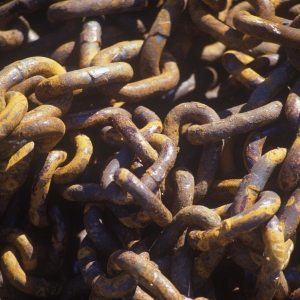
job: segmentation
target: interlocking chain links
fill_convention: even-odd
[[[140,53],[142,45],[144,44],[143,40],[135,40],[131,41],[127,41],[118,43],[110,47],[105,48],[98,52],[96,56],[92,59],[91,66],[103,66],[111,63],[130,60],[131,59],[135,57]]]
[[[28,294],[35,295],[41,297],[54,296],[60,294],[62,287],[62,283],[54,282],[50,282],[39,277],[32,277],[31,275],[35,272],[40,254],[40,248],[38,251],[35,243],[33,243],[26,233],[16,227],[1,226],[0,231],[0,237],[1,241],[7,244],[11,244],[6,248],[4,248],[1,257],[1,264],[3,272],[5,273],[11,284]],[[64,214],[58,206],[50,205],[48,212],[53,224],[53,230],[51,242],[47,257],[48,257],[44,264],[44,274],[49,278],[53,278],[57,276],[65,257],[68,240],[68,225]],[[21,265],[19,265],[14,247],[16,247],[20,255]]]
[[[134,153],[127,147],[123,147],[118,153],[114,154],[104,166],[103,168],[102,175],[100,183],[104,191],[105,196],[112,201],[117,204],[125,205],[126,204],[130,204],[134,203],[133,199],[127,197],[127,193],[118,187],[114,180],[114,175],[116,171],[120,168],[125,167],[129,167],[134,158]]]
[[[173,141],[176,146],[178,146],[179,142],[180,131],[180,127],[186,123],[195,122],[203,124],[208,123],[219,120],[219,117],[215,111],[208,106],[201,103],[193,102],[189,103],[184,103],[178,105],[169,112],[165,119],[164,124],[164,133]]]
[[[30,77],[9,89],[9,91],[18,92],[19,92],[28,97],[34,93],[35,89],[38,84],[39,83],[45,79],[46,78],[40,75],[36,75],[31,77]]]
[[[179,81],[179,71],[175,60],[172,54],[167,52],[164,52],[161,57],[162,73],[156,76],[149,78],[140,80],[136,82],[125,84],[113,84],[109,86],[104,86],[100,88],[101,91],[114,98],[120,101],[131,102],[138,102],[154,96],[163,94],[176,86]],[[144,42],[137,40],[138,41],[123,42],[102,50],[95,56],[91,63],[92,66],[103,66],[108,64],[130,59],[138,55]]]
[[[156,241],[152,248],[150,253],[151,257],[162,256],[166,254],[175,244],[184,231],[188,226],[197,225],[204,229],[210,229],[215,227],[219,225],[221,220],[219,216],[213,211],[203,206],[197,205],[195,206],[188,206],[179,211],[174,218],[171,224],[167,227],[165,229]]]
[[[203,125],[193,125],[188,128],[187,133],[187,137],[190,143],[195,144],[206,144],[216,142],[221,140],[224,138],[238,134],[244,133],[261,127],[269,124],[278,120],[283,106],[280,101],[275,101],[261,107],[243,113],[235,114],[224,119]]]
[[[152,133],[161,133],[163,125],[160,119],[154,112],[147,108],[143,106],[138,106],[133,113],[133,120],[139,125],[144,127],[139,129],[140,133],[146,138],[152,135]],[[103,140],[110,145],[115,148],[122,148],[126,143],[122,137],[116,130],[109,126],[106,126],[101,129],[100,135]]]
[[[31,239],[21,230],[17,228],[10,227],[6,227],[2,226],[1,228],[0,226],[0,238],[2,242],[10,244],[17,248],[21,256],[21,264],[25,272],[31,272],[35,270],[38,261],[37,256],[36,250],[33,246]]]
[[[157,159],[158,157],[156,152],[139,132],[138,128],[135,125],[127,116],[120,114],[113,114],[110,119],[114,127],[123,137],[128,145],[135,153],[141,160],[146,166],[153,164]]]
[[[169,138],[159,134],[154,134],[150,137],[149,142],[156,147],[155,148],[160,150],[158,160],[149,168],[145,172],[141,177],[140,181],[130,172],[125,169],[121,170],[122,169],[117,170],[114,176],[117,184],[121,185],[124,189],[128,191],[144,209],[141,213],[133,214],[132,217],[138,220],[142,221],[142,223],[149,222],[153,219],[159,224],[166,224],[171,222],[172,218],[171,214],[167,208],[162,204],[160,199],[153,193],[156,192],[160,183],[164,180],[172,166],[173,166],[176,154],[175,148]],[[124,181],[121,173],[128,177],[129,181]],[[162,221],[155,215],[159,213],[162,217]],[[164,161],[165,165],[162,165],[162,161]]]
[[[193,122],[204,124],[219,120],[219,117],[216,112],[209,107],[201,103],[194,102],[190,103],[184,103],[177,106],[170,111],[166,117],[164,123],[164,132],[174,143],[177,147],[179,142],[179,131],[181,126],[186,123]],[[204,147],[199,166],[195,182],[195,191],[194,200],[197,201],[201,200],[205,195],[211,184],[216,173],[222,149],[222,142],[215,143],[212,143]]]
[[[272,173],[277,166],[283,163],[283,162],[286,157],[287,150],[284,148],[278,148],[268,152],[261,157],[254,165],[250,171],[250,173],[245,176],[242,181],[238,192],[235,197],[232,205],[231,212],[232,216],[240,213],[246,209],[250,209],[255,202],[261,191],[263,191],[266,184]]]
[[[245,11],[242,11],[237,13],[234,17],[233,21],[234,25],[239,31],[250,35],[254,38],[261,38],[266,41],[270,42],[274,42],[280,45],[291,48],[295,48],[299,49],[300,45],[296,37],[299,35],[299,29],[288,27],[284,25],[251,15],[251,14]]]
[[[156,191],[160,183],[166,176],[173,165],[175,160],[176,152],[172,142],[165,136],[158,134],[151,134],[152,131],[161,130],[161,122],[148,111],[144,109],[136,110],[136,118],[149,122],[140,132],[131,120],[123,114],[116,114],[111,117],[112,122],[114,126],[133,150],[145,163],[150,166],[142,176],[141,182],[129,171],[125,169],[119,169],[120,164],[117,161],[123,159],[121,153],[125,153],[129,151],[124,148],[119,152],[115,158],[119,157],[115,164],[113,158],[104,169],[101,183],[108,198],[114,201],[118,200],[123,205],[129,201],[133,197],[145,210],[147,217],[144,217],[144,221],[154,219],[160,224],[165,224],[170,222],[172,217],[170,213],[152,191]],[[158,158],[156,152],[150,145],[153,144],[155,148],[159,150],[159,154]],[[157,214],[163,214],[165,221],[161,220]],[[152,199],[156,199],[156,208],[152,207],[153,203]],[[124,191],[128,191],[130,196],[129,199]],[[121,186],[124,190],[121,189],[116,186],[116,183]],[[149,140],[150,144],[146,140],[143,136],[146,136]],[[135,217],[139,218],[139,212]],[[165,165],[161,165],[164,161]],[[114,208],[119,210],[122,208]]]
[[[34,120],[24,124],[19,124],[10,135],[8,139],[3,140],[0,145],[1,152],[0,153],[0,160],[8,158],[24,145],[32,141],[36,143],[36,150],[41,153],[47,153],[61,140],[65,133],[65,126],[63,122],[59,119],[55,117],[51,117],[43,119]]]
[[[86,236],[81,243],[78,252],[78,261],[80,269],[86,283],[91,287],[93,291],[97,296],[101,296],[105,298],[120,297],[128,293],[134,289],[136,285],[136,281],[132,277],[132,276],[126,273],[122,273],[117,276],[113,278],[107,278],[104,272],[103,272],[101,264],[98,261],[96,252],[92,242]]]
[[[262,155],[264,146],[267,141],[275,140],[279,138],[279,137],[284,138],[292,136],[292,131],[286,122],[280,120],[280,122],[272,124],[268,126],[265,126],[259,129],[252,131],[247,138],[243,152],[244,164],[246,168],[249,172],[254,165],[260,158]]]
[[[126,82],[130,81],[133,76],[133,71],[131,67],[127,63],[119,62],[120,63],[115,63],[104,66],[94,67],[90,67],[78,70],[72,71],[45,79],[45,80],[38,84],[35,91],[37,99],[41,101],[48,100],[55,97],[65,93],[79,89],[89,88],[112,83],[117,82]]]
[[[143,78],[147,78],[152,76],[156,76],[160,75],[160,62],[162,53],[168,38],[170,36],[172,24],[176,24],[178,18],[180,14],[185,8],[187,4],[187,0],[169,0],[165,1],[155,20],[150,30],[147,38],[144,43],[141,54],[140,65],[140,73]]]
[[[197,26],[199,28],[206,33],[207,33],[217,40],[229,47],[236,50],[241,50],[250,49],[258,45],[262,42],[259,38],[252,37],[230,27],[213,16],[203,3],[199,1],[195,0],[189,0],[189,9],[190,15],[193,21]]]
[[[41,140],[37,145],[37,151],[44,152],[48,152],[61,139],[64,134],[65,130],[64,124],[60,124],[60,120],[52,117],[60,116],[64,106],[69,107],[72,100],[68,95],[60,99],[53,100],[55,108],[42,107],[32,111],[19,120],[16,114],[14,114],[14,120],[5,126],[5,121],[2,125],[6,127],[6,131],[3,134],[3,138],[10,133],[10,136],[4,140],[1,146],[4,151],[2,159],[10,156],[27,142]],[[8,99],[8,108],[4,109],[5,101],[4,95],[8,89],[17,83],[21,82],[29,77],[36,75],[42,75],[47,77],[52,75],[65,73],[65,71],[60,65],[50,59],[39,57],[32,57],[34,58],[25,59],[7,66],[1,73],[1,92],[2,98],[2,117],[8,122],[11,118],[7,111],[13,103],[13,99],[19,95],[17,92],[10,92],[7,97],[14,94],[14,97]],[[23,111],[27,109],[27,103],[22,102],[22,96],[18,96],[21,97],[18,106],[24,107]],[[38,123],[40,123],[40,128],[31,129]],[[17,105],[14,105],[13,109],[9,110],[13,115],[14,110]],[[57,108],[55,105],[61,106],[58,113],[56,112]],[[22,114],[22,110],[17,114]]]
[[[133,203],[132,199],[128,198],[126,193],[118,188],[114,181],[114,174],[118,168],[130,165],[133,158],[133,153],[125,146],[118,154],[114,155],[108,163],[104,166],[101,181],[101,185],[104,190],[107,197],[116,203],[122,204],[129,203]],[[146,126],[150,125],[153,120],[155,125],[159,119],[157,119],[158,117],[151,114],[147,117],[146,113],[144,122],[150,122]],[[134,125],[134,129],[136,134],[136,137],[140,140],[146,141]],[[150,145],[146,142],[148,144],[148,148],[152,149],[152,153],[154,151]],[[158,125],[158,131],[161,126],[161,121]],[[143,132],[147,137],[147,129]],[[143,153],[141,148],[139,153]],[[132,144],[133,148],[135,146]],[[154,131],[156,130],[154,127]],[[155,156],[156,158],[156,151]],[[149,127],[152,128],[152,126]]]
[[[282,228],[277,217],[275,215],[267,224],[262,230],[263,239],[265,245],[263,261],[262,267],[257,279],[256,288],[258,290],[256,296],[257,299],[269,299],[273,297],[278,287],[279,283],[279,276],[284,266],[284,257],[285,259],[284,250],[285,252],[284,243],[284,237]]]
[[[63,183],[68,183],[74,180],[83,173],[90,159],[92,152],[92,145],[90,140],[87,136],[83,135],[78,132],[72,132],[71,137],[77,144],[75,156],[69,164],[58,169],[59,165],[66,161],[67,155],[65,151],[54,151],[50,152],[40,172],[36,174],[32,188],[31,200],[29,213],[31,221],[34,225],[41,227],[47,226],[49,224],[48,215],[49,214],[54,225],[54,230],[57,236],[53,238],[55,242],[52,249],[50,249],[50,262],[47,271],[50,274],[56,274],[60,267],[65,253],[66,243],[67,239],[65,226],[60,216],[61,214],[58,208],[54,207],[49,211],[47,198],[52,178],[54,176],[54,182],[62,184]]]
[[[241,54],[230,51],[223,54],[222,59],[222,63],[229,73],[244,85],[249,88],[254,90],[248,101],[247,110],[254,109],[264,105],[271,101],[276,96],[291,82],[292,82],[297,75],[296,69],[293,66],[289,61],[287,61],[274,70],[267,78],[262,77],[250,67],[252,63],[255,69],[259,69],[259,65],[255,65],[255,62],[259,63],[258,59],[252,62],[246,67],[236,56]],[[271,82],[277,82],[277,84],[271,84]]]
[[[299,125],[298,84],[299,55],[290,33],[297,33],[298,16],[292,22],[282,18],[278,7],[292,5],[289,1],[251,1],[233,6],[231,1],[167,1],[149,4],[149,9],[139,13],[142,20],[135,14],[98,17],[96,21],[88,16],[141,9],[146,5],[145,1],[106,2],[102,3],[59,1],[48,9],[49,18],[59,20],[82,16],[68,22],[64,26],[15,52],[11,57],[20,56],[22,60],[6,67],[0,74],[0,85],[2,104],[0,112],[0,214],[4,214],[0,223],[18,227],[16,219],[8,220],[14,207],[22,202],[14,192],[28,196],[25,180],[33,187],[30,214],[36,226],[53,225],[52,244],[42,251],[45,278],[56,278],[65,271],[63,262],[69,230],[62,210],[55,205],[62,201],[58,196],[81,204],[67,203],[63,205],[77,205],[76,209],[67,211],[76,218],[76,227],[86,228],[88,236],[81,244],[78,256],[82,277],[78,276],[77,262],[72,261],[76,279],[67,287],[63,294],[90,293],[90,300],[117,297],[124,299],[188,299],[199,296],[216,299],[222,292],[212,289],[216,282],[212,274],[220,261],[222,266],[228,254],[243,270],[257,275],[253,299],[288,298],[292,285],[284,271],[293,248],[293,236],[299,224],[297,174],[297,136],[293,146],[291,141]],[[2,264],[10,260],[15,268],[7,267],[6,275],[24,292],[52,297],[48,289],[53,286],[60,294],[61,286],[26,274],[34,270],[35,261],[23,264],[21,270],[13,250],[3,250]],[[121,38],[100,51],[101,42],[107,43],[108,22],[124,24],[124,20],[134,21],[134,37],[120,43],[129,24],[116,31]],[[19,13],[29,13],[37,5],[26,0],[10,3],[19,11],[10,15],[15,21]],[[49,49],[48,56],[66,65],[68,72],[51,61],[38,58],[22,59],[29,53],[41,53]],[[217,141],[193,136],[195,129],[215,127],[213,135],[219,135]],[[141,55],[140,62],[133,69],[141,69],[141,81],[125,61]],[[243,33],[246,24],[257,26],[266,33],[266,40],[261,32]],[[103,80],[108,69],[115,69],[108,74],[121,84]],[[204,95],[209,85],[218,80],[220,86]],[[69,61],[80,51],[79,68]],[[20,263],[31,258],[34,242],[28,249],[25,260],[21,256]],[[288,61],[279,44],[288,45]],[[36,165],[36,160],[40,160],[41,172],[28,168]],[[76,4],[62,15],[61,6]],[[75,143],[75,147],[64,138],[66,131]],[[276,169],[284,161],[276,184]],[[183,103],[173,108],[179,94]],[[147,99],[142,108],[133,103]],[[213,208],[195,205],[200,200]],[[189,245],[207,251],[196,253]],[[120,66],[126,66],[125,72],[117,75]],[[284,104],[288,122],[281,115]],[[277,191],[282,200],[279,209],[279,199],[272,191]],[[102,101],[102,93],[113,99]],[[26,238],[29,226],[23,221]],[[182,88],[178,86],[179,65]],[[223,67],[231,74],[226,80]],[[198,45],[198,36],[206,43]],[[84,225],[77,221],[84,215]],[[134,74],[136,82],[128,83]],[[205,103],[189,102],[191,98]],[[19,9],[24,2],[29,8]],[[56,144],[64,150],[52,149]],[[152,107],[159,116],[145,107]],[[239,284],[241,294],[246,289]],[[141,265],[147,270],[140,274]],[[158,282],[151,280],[156,273]],[[113,107],[104,108],[109,101]],[[12,236],[16,244],[21,240]],[[196,52],[201,62],[193,57]],[[125,100],[125,105],[114,100]],[[32,173],[37,174],[32,184]],[[163,133],[161,122],[165,117]],[[261,114],[268,104],[269,110]],[[183,12],[187,3],[190,9]],[[121,269],[130,272],[120,274]],[[170,278],[173,286],[164,278]],[[277,135],[285,137],[278,141]]]
[[[279,208],[280,204],[280,197],[274,192],[261,192],[259,201],[241,213],[223,221],[222,221],[220,225],[210,230],[204,231],[200,231],[194,230],[189,233],[188,239],[189,245],[195,249],[205,251],[224,246],[234,241],[234,238],[241,233],[250,231],[257,227],[274,215]]]
[[[245,86],[254,90],[264,81],[264,76],[270,72],[275,67],[280,65],[283,61],[280,60],[280,56],[276,52],[259,56],[253,60],[253,58],[246,55],[241,52],[233,51],[228,51],[222,55],[222,64],[227,71],[231,74],[226,80],[221,83],[220,88],[220,96],[231,95],[229,96],[234,97],[245,88],[242,86]],[[272,95],[278,91],[282,87],[280,82],[278,85],[278,89],[277,91],[277,87],[269,88],[269,92],[268,99],[272,100]],[[284,78],[283,81],[287,80],[286,76],[281,76]],[[278,77],[283,74],[279,73]]]
[[[113,253],[110,259],[114,267],[118,270],[123,270],[127,272],[133,276],[137,281],[149,290],[154,293],[155,296],[162,299],[181,299],[181,295],[173,285],[167,278],[162,275],[158,268],[155,268],[152,263],[148,261],[142,257],[130,251],[118,251]]]
[[[159,75],[149,78],[145,79],[135,82],[126,84],[126,85],[117,83],[109,87],[104,85],[101,91],[109,96],[118,100],[130,103],[135,102],[141,101],[155,96],[162,95],[172,89],[178,84],[179,80],[179,71],[175,60],[172,54],[167,52],[163,52],[161,58],[160,62],[162,71]]]
[[[239,190],[235,196],[232,204],[230,208],[231,216],[234,216],[242,212],[247,209],[251,208],[256,201],[261,191],[263,191],[268,180],[278,165],[282,164],[286,156],[286,149],[281,148],[277,148],[268,152],[259,158],[250,171],[250,173],[244,177],[240,185]],[[255,230],[250,232],[243,232],[239,237],[245,244],[255,248],[261,249],[263,248],[262,241],[259,234]]]
[[[160,225],[163,226],[171,222],[172,217],[171,214],[152,191],[156,191],[160,183],[166,176],[174,163],[176,154],[175,148],[170,140],[162,135],[156,134],[148,135],[145,129],[142,136],[133,123],[127,117],[117,114],[112,117],[114,126],[123,136],[126,141],[133,150],[141,159],[145,161],[146,165],[152,164],[152,166],[146,170],[140,181],[129,171],[125,169],[118,169],[114,167],[112,170],[106,168],[107,171],[114,175],[114,181],[126,191],[144,208],[145,212],[139,217],[139,213],[135,216],[139,219],[141,217],[145,223],[148,218],[148,222],[152,219]],[[150,145],[143,137],[143,135],[148,137],[150,143],[160,150],[160,154],[158,158],[156,153]],[[107,176],[103,172],[102,181],[108,188],[107,181]],[[111,193],[108,193],[106,197],[111,198]],[[166,162],[164,166],[162,166],[162,161]],[[143,143],[137,143],[137,141],[143,141]],[[127,223],[128,227],[133,225]],[[144,213],[146,216],[142,217]],[[152,205],[156,202],[155,206]]]
[[[37,263],[37,252],[30,238],[21,230],[17,228],[7,227],[2,226],[0,230],[0,237],[2,241],[11,245],[3,249],[1,255],[1,267],[11,284],[28,294],[41,297],[54,296],[59,294],[62,288],[62,284],[47,281],[43,278],[33,277],[26,273],[31,273],[36,269]],[[60,229],[56,228],[56,235],[54,232],[54,241],[52,250],[50,250],[51,268],[55,268],[55,257],[57,257],[57,252],[64,256],[64,252],[61,248],[60,241],[65,238]],[[16,251],[15,246],[20,254],[22,268],[20,265],[16,257]],[[61,218],[59,218],[60,226],[57,222],[55,226],[63,227],[63,223]],[[53,214],[57,214],[54,210]]]
[[[147,5],[147,1],[143,0],[134,1],[130,0],[122,1],[118,0],[112,3],[107,0],[100,3],[90,0],[83,2],[77,0],[73,2],[71,1],[56,3],[50,6],[47,12],[48,18],[54,21],[60,21],[77,18],[98,15],[103,15],[116,13],[120,13],[126,11],[132,11],[141,10]]]
[[[85,183],[81,184],[74,184],[70,186],[62,186],[60,192],[63,198],[70,201],[78,201],[82,203],[87,202],[102,201],[106,200],[105,194],[104,193],[104,189],[99,185],[101,184],[93,183]]]
[[[172,215],[170,211],[162,204],[160,199],[153,193],[136,177],[132,173],[126,169],[120,169],[116,171],[114,176],[116,183],[132,195],[145,210],[151,219],[155,222],[162,227],[164,227],[171,223],[172,219]]]
[[[122,113],[131,116],[131,114],[127,111],[121,108],[113,107],[106,107],[108,108],[101,109],[97,109],[80,112],[72,114],[68,114],[62,118],[63,121],[66,127],[66,130],[71,131],[78,130],[94,126],[97,124],[105,125],[109,125],[110,123],[109,119],[113,114],[118,113]]]
[[[0,91],[0,111],[4,110],[5,104],[5,93],[13,86],[21,82],[26,79],[35,75],[41,75],[47,77],[51,76],[65,73],[64,68],[53,60],[43,57],[32,57],[11,64],[4,68],[0,73],[1,78]]]
[[[1,268],[3,272],[13,286],[22,291],[28,294],[35,296],[41,297],[56,296],[60,294],[62,287],[62,283],[51,282],[39,277],[34,277],[26,274],[20,265],[17,259],[17,255],[16,250],[13,246],[6,246],[1,252]]]
[[[93,151],[93,146],[91,141],[89,137],[77,131],[77,132],[70,132],[70,138],[72,142],[76,147],[76,151],[75,155],[71,161],[66,165],[62,167],[57,168],[54,173],[52,178],[54,183],[61,184],[66,184],[75,181],[85,170],[87,166],[90,161]]]
[[[141,182],[148,186],[149,189],[154,190],[158,188],[160,184],[166,177],[173,166],[176,158],[176,150],[171,140],[167,137],[161,134],[152,134],[149,138],[150,145],[154,147],[154,149],[158,150],[159,155],[157,159],[149,168],[145,170],[145,173],[141,177]]]
[[[263,257],[259,255],[241,242],[237,239],[233,243],[228,245],[230,255],[235,262],[244,269],[253,274],[257,274],[261,271],[261,267],[264,261]],[[277,297],[283,299],[287,298],[290,293],[290,288],[284,275],[282,271],[280,271],[278,278],[274,283],[278,285],[277,289],[275,293]],[[285,260],[289,260],[290,252],[289,246],[285,244],[285,248],[284,252],[288,255],[285,255]],[[264,278],[268,281],[268,276]],[[256,296],[252,292],[252,297]],[[269,260],[265,260],[266,263]]]
[[[257,88],[258,85],[264,81],[264,78],[261,76],[250,67],[245,65],[244,64],[237,56],[241,53],[232,51],[226,51],[222,56],[222,64],[224,67],[232,76],[234,78],[240,82],[248,88],[253,89]],[[246,63],[250,65],[251,61]]]

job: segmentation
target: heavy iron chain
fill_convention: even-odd
[[[122,299],[126,300],[177,299],[300,299],[300,282],[297,228],[300,221],[300,130],[300,4],[295,0],[167,0],[163,1],[129,0],[64,0],[13,0],[0,3],[0,105],[0,298],[7,299]]]

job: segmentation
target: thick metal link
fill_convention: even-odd
[[[26,79],[35,75],[41,75],[47,77],[59,74],[65,73],[65,70],[58,64],[54,61],[50,59],[42,57],[34,57],[19,61],[9,65],[3,69],[0,73],[1,78],[2,78],[0,86],[0,111],[4,110],[5,104],[5,94],[8,89]]]
[[[284,25],[251,15],[251,14],[245,11],[242,11],[237,13],[234,17],[233,21],[234,25],[239,31],[250,35],[254,38],[262,38],[266,41],[270,42],[274,42],[280,45],[291,48],[295,48],[299,49],[300,45],[297,40],[297,36],[299,35],[299,30],[295,28],[288,27]]]
[[[145,79],[135,82],[126,84],[126,85],[117,83],[110,86],[103,86],[101,89],[102,92],[115,99],[129,103],[141,101],[158,95],[162,95],[172,89],[178,84],[179,80],[179,72],[177,64],[172,54],[167,52],[163,52],[161,56],[161,60],[160,62],[162,71],[159,75],[149,78]]]
[[[261,196],[257,203],[252,206],[241,213],[223,221],[220,225],[210,230],[204,231],[199,231],[195,230],[190,232],[188,240],[191,247],[195,249],[205,251],[224,246],[234,241],[234,237],[244,232],[250,231],[257,227],[264,222],[272,217],[278,209],[280,205],[280,197],[275,193],[270,191],[261,193]]]
[[[187,137],[190,143],[197,145],[198,144],[204,144],[213,143],[233,135],[239,134],[253,130],[269,124],[276,121],[279,117],[282,109],[282,105],[278,100],[264,106],[244,113],[236,114],[225,119],[207,124],[203,125],[191,125],[187,131]]]
[[[112,3],[109,1],[104,1],[100,3],[90,0],[83,2],[77,0],[74,2],[71,1],[60,3],[61,2],[51,5],[47,12],[48,17],[49,19],[57,22],[58,21],[66,20],[76,18],[92,16],[109,14],[118,13],[131,10],[132,11],[139,10],[143,9],[146,5],[147,1],[143,0],[133,1],[132,0],[120,1],[119,0]]]
[[[187,3],[187,0],[168,0],[165,1],[152,26],[150,30],[147,38],[144,43],[142,50],[140,64],[140,73],[143,78],[147,78],[153,76],[157,76],[160,74],[160,70],[159,65],[164,47],[171,32],[171,26],[175,25],[180,14],[184,9]]]
[[[101,67],[90,67],[83,69],[73,71],[46,79],[37,85],[35,92],[37,99],[40,101],[48,100],[57,96],[74,90],[86,88],[99,86],[105,84],[124,81],[127,82],[131,79],[133,75],[133,71],[131,67],[126,63],[120,62]]]
[[[59,151],[51,151],[47,157],[46,161],[40,172],[36,174],[33,183],[32,187],[30,207],[29,211],[30,221],[36,226],[40,227],[44,227],[48,225],[49,221],[47,215],[47,197],[49,190],[52,177],[59,165],[65,161],[67,157],[67,153],[63,151]]]
[[[212,15],[205,5],[200,2],[196,0],[189,0],[189,9],[191,17],[193,21],[201,30],[210,35],[214,38],[227,46],[232,48],[238,50],[250,49],[260,44],[261,42],[260,38],[256,38],[249,35],[246,35],[230,27],[219,20]]]
[[[177,106],[170,111],[166,117],[164,123],[164,132],[174,143],[177,147],[179,142],[179,131],[181,126],[186,123],[193,122],[204,124],[219,120],[219,118],[215,111],[206,105],[199,103],[194,102],[190,103],[184,103]],[[194,197],[195,201],[201,200],[207,192],[215,176],[222,149],[222,142],[216,142],[218,143],[213,143],[204,147],[195,182],[195,193]]]
[[[165,255],[176,242],[182,234],[185,229],[189,226],[193,225],[197,225],[205,229],[210,229],[214,227],[219,225],[221,220],[219,216],[213,211],[203,206],[188,206],[179,211],[174,218],[171,224],[167,227],[156,241],[151,250],[151,256],[160,256]]]
[[[57,168],[54,173],[52,178],[54,183],[62,184],[66,184],[76,180],[84,171],[90,161],[93,151],[93,146],[89,137],[79,132],[70,132],[70,138],[73,143],[76,147],[76,152],[74,158],[66,165],[62,167]]]
[[[30,238],[21,230],[17,228],[7,227],[0,227],[0,237],[1,241],[7,243],[11,244],[16,247],[19,252],[21,256],[21,262],[22,266],[25,271],[26,272],[30,272],[34,271],[37,265],[37,254],[33,246],[32,247],[32,242]]]
[[[164,227],[171,223],[172,219],[171,213],[151,191],[129,171],[123,168],[116,171],[114,176],[115,178],[115,182],[121,187],[132,195],[145,210],[151,219],[159,225],[159,226]]]
[[[56,296],[60,294],[62,288],[62,284],[60,283],[46,281],[45,279],[36,277],[32,277],[26,274],[21,267],[16,257],[16,249],[12,246],[8,246],[1,251],[1,268],[8,279],[10,283],[22,291],[31,295],[41,297]]]
[[[273,297],[279,284],[279,276],[280,272],[283,268],[284,248],[284,238],[282,229],[276,216],[274,216],[267,224],[262,230],[265,247],[264,254],[264,258],[261,270],[258,276],[256,285],[257,289],[256,296],[257,299],[269,299]]]
[[[101,41],[102,31],[99,18],[87,18],[84,23],[83,26],[82,30],[80,34],[80,44],[81,42],[80,51],[80,60],[79,65],[80,69],[89,67],[91,63],[91,62],[95,56],[100,50],[101,45],[102,43]]]
[[[140,256],[130,251],[117,251],[109,258],[117,270],[123,270],[130,273],[136,280],[149,290],[154,293],[155,296],[164,299],[180,299],[181,297],[180,293],[176,289],[168,279],[163,276],[160,271],[156,268],[149,262]]]
[[[89,239],[86,236],[81,243],[78,254],[79,265],[83,276],[86,283],[91,287],[93,291],[97,296],[101,296],[106,298],[119,297],[129,293],[130,291],[134,289],[136,285],[136,281],[132,277],[132,276],[126,273],[122,273],[114,278],[107,278],[100,264],[97,260],[96,252],[93,245]]]
[[[246,209],[250,209],[255,202],[261,191],[263,191],[266,184],[271,175],[274,170],[278,165],[282,164],[286,156],[287,151],[283,148],[278,148],[268,152],[261,157],[254,165],[250,171],[250,173],[244,177],[241,183],[239,190],[234,199],[231,210],[232,216],[240,213]]]

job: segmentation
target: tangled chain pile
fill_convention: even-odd
[[[300,7],[297,0],[167,0],[163,1],[129,0],[13,0],[0,3],[0,109],[0,299],[110,299],[139,300],[162,299],[170,300],[207,299],[300,299],[299,246],[297,242],[297,229],[300,219]]]

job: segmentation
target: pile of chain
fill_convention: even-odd
[[[297,242],[297,228],[300,221],[300,7],[297,0],[250,0],[246,2],[230,0],[84,0],[14,0],[0,2],[0,211],[0,299],[112,299],[137,300],[164,299],[168,300],[209,299],[300,299],[300,246]]]

